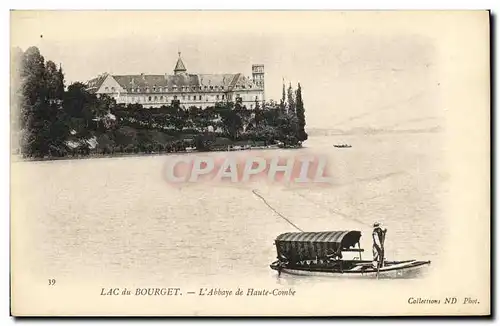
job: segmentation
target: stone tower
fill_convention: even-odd
[[[264,89],[264,65],[262,64],[256,64],[252,65],[252,79],[254,84],[261,89]]]

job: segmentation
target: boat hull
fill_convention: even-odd
[[[362,278],[406,278],[415,276],[420,273],[421,270],[430,264],[430,261],[425,261],[410,260],[406,261],[401,261],[385,262],[385,266],[378,270],[373,267],[370,261],[366,261],[353,264],[346,269],[335,267],[320,267],[298,266],[280,266],[279,262],[275,262],[270,265],[271,269],[275,270],[281,273],[296,275],[319,276],[364,277]]]

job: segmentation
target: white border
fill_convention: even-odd
[[[0,270],[0,321],[1,325],[10,325],[15,323],[14,319],[9,317],[9,205],[10,201],[9,192],[9,121],[9,86],[10,9],[120,9],[124,10],[167,9],[181,10],[186,9],[223,10],[260,9],[275,10],[280,9],[295,10],[299,9],[362,10],[411,10],[415,9],[426,10],[462,10],[466,9],[471,10],[491,9],[497,15],[500,11],[500,0],[450,1],[424,0],[416,1],[372,1],[368,0],[334,1],[323,0],[293,1],[279,1],[260,0],[231,2],[220,0],[205,1],[199,0],[187,0],[171,2],[164,2],[147,0],[135,1],[122,1],[114,3],[110,1],[92,0],[75,3],[69,1],[55,0],[39,2],[32,1],[3,1],[1,5],[2,25],[1,32],[3,48],[1,52],[2,57],[1,74],[5,85],[2,89],[2,105],[0,111],[0,134],[1,158],[2,184],[0,198],[1,217],[3,236],[1,240],[1,251],[3,266]],[[334,320],[335,324],[352,323],[364,323],[369,320],[356,321],[350,320]],[[197,321],[173,320],[166,320],[169,324],[192,323]],[[437,324],[439,320],[406,321],[416,323]],[[259,325],[264,324],[290,321],[279,321],[255,320]],[[106,320],[91,320],[92,324],[97,325],[105,324]],[[52,320],[37,321],[38,325],[53,324]],[[60,320],[57,324],[62,325],[70,324],[74,320]],[[151,320],[132,320],[136,323],[143,324]],[[205,322],[218,323],[220,320],[205,320]],[[495,33],[495,43],[498,44],[498,33]],[[308,324],[314,321],[306,320],[300,324]],[[498,82],[493,91],[498,94]],[[498,300],[496,300],[496,308],[491,308],[498,312]],[[114,321],[114,324],[121,324],[127,321]],[[498,237],[498,221],[496,221],[496,233]],[[492,201],[499,202],[496,194]],[[239,321],[227,321],[231,325]],[[498,261],[498,250],[496,250],[496,261]],[[381,323],[390,323],[382,319]],[[498,118],[494,124],[499,125]],[[497,242],[494,238],[495,246]]]

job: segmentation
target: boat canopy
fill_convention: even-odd
[[[279,259],[285,259],[289,261],[297,261],[318,259],[322,259],[334,255],[338,255],[343,251],[355,246],[359,242],[361,235],[361,231],[330,231],[326,232],[301,232],[283,233],[276,238],[275,242]]]

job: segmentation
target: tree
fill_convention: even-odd
[[[61,67],[58,69],[55,63],[49,60],[46,64],[45,78],[47,90],[47,97],[53,102],[62,102],[64,94],[64,76]]]
[[[178,132],[182,132],[183,129],[187,126],[188,120],[188,113],[179,106],[178,104],[174,103],[174,105],[167,107],[167,110],[165,118],[165,123],[166,125],[173,126]]]
[[[292,114],[295,114],[295,103],[293,91],[291,84],[290,82],[288,90],[288,112]]]
[[[284,113],[286,111],[285,108],[285,86],[284,81],[283,79],[282,90],[282,97],[280,101],[280,105],[279,107],[281,112]]]
[[[106,154],[112,153],[114,152],[115,144],[111,134],[104,133],[106,134],[102,134],[97,137],[97,148],[101,153]]]
[[[38,48],[34,47],[30,47],[26,51],[23,56],[20,72],[21,102],[20,105],[20,125],[23,135],[22,151],[24,155],[38,157],[66,155],[66,147],[65,143],[69,134],[69,130],[66,122],[67,120],[62,108],[64,89],[64,77],[62,69],[57,69],[57,66],[51,61],[45,61]]]
[[[65,114],[68,116],[68,123],[70,128],[75,131],[75,137],[82,141],[89,139],[93,136],[92,132],[92,128],[96,129],[97,124],[94,120],[96,111],[98,105],[96,96],[87,91],[86,86],[81,83],[77,82],[70,85],[65,95],[63,105]]]
[[[303,101],[302,96],[301,86],[298,82],[298,87],[296,93],[296,112],[298,128],[298,133],[297,137],[300,141],[304,141],[308,139],[308,136],[305,130],[305,124],[306,126],[305,117],[305,113]]]
[[[126,126],[123,126],[116,130],[115,133],[114,137],[116,146],[117,146],[123,149],[128,152],[132,152],[133,150],[137,145],[137,132],[134,128]]]
[[[255,100],[254,120],[254,122],[253,120],[255,127],[258,127],[261,122],[262,122],[263,118],[263,114],[258,100]]]
[[[20,71],[21,92],[20,115],[20,126],[23,136],[21,145],[23,154],[27,156],[43,157],[48,150],[43,141],[41,133],[44,127],[44,121],[42,115],[46,106],[46,90],[44,80],[45,71],[44,60],[37,47],[29,47],[24,54]]]
[[[239,134],[243,127],[243,123],[241,115],[241,106],[237,105],[233,105],[233,103],[229,102],[223,106],[216,108],[221,118],[222,125],[221,126],[227,136],[233,140],[237,139]]]

